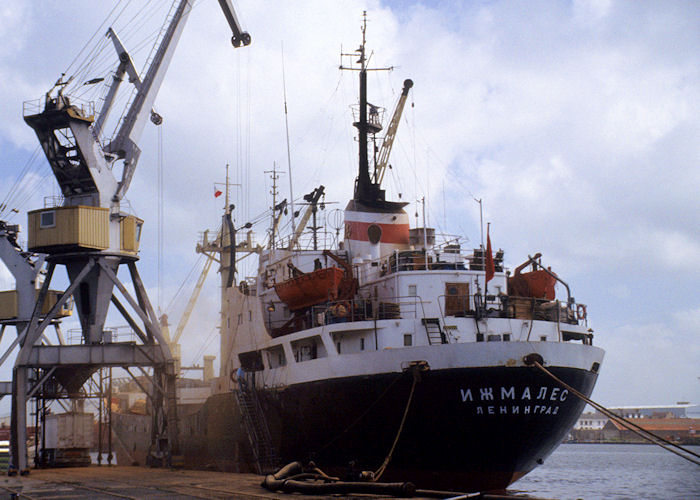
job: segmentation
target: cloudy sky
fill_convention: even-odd
[[[191,15],[155,106],[164,119],[160,134],[148,123],[140,144],[143,151],[128,197],[133,212],[145,220],[140,269],[155,303],[174,320],[180,316],[202,262],[193,250],[202,230],[218,226],[223,200],[214,198],[215,183],[224,181],[225,164],[230,164],[237,225],[255,219],[271,205],[269,170],[281,168],[280,196],[290,197],[282,78],[286,81],[293,194],[296,199],[323,183],[326,187],[329,220],[351,195],[356,159],[351,105],[355,103],[356,75],[338,71],[340,49],[351,51],[359,45],[362,10],[368,10],[368,42],[374,67],[394,67],[370,76],[370,102],[392,109],[406,77],[416,82],[400,127],[385,185],[391,197],[411,202],[410,216],[417,212],[416,200],[426,197],[430,224],[442,232],[467,236],[466,247],[480,243],[478,199],[482,199],[494,246],[504,248],[511,269],[537,251],[570,286],[577,301],[587,304],[596,344],[608,351],[593,398],[606,405],[659,404],[700,400],[700,202],[697,193],[700,183],[700,6],[697,2],[531,1],[313,1],[285,2],[238,0],[239,18],[254,40],[250,47],[233,50],[229,42],[230,32],[216,0],[199,0]],[[38,141],[22,119],[22,101],[40,98],[67,68],[70,75],[91,59],[84,45],[101,41],[107,26],[101,24],[111,11],[118,32],[140,69],[148,56],[149,38],[165,15],[165,0],[155,9],[141,1],[3,1],[0,8],[0,198],[19,211],[1,216],[26,225],[26,211],[44,206],[44,198],[58,193],[46,161],[30,161]],[[212,271],[183,342],[184,363],[201,362],[201,353],[217,354],[218,279]],[[117,65],[111,47],[107,48],[75,82],[103,76]],[[163,257],[158,288],[158,163],[163,177]],[[12,287],[8,271],[1,269],[0,285]],[[88,99],[103,88],[77,88]],[[265,238],[265,223],[254,226],[259,240]],[[22,184],[10,190],[23,171]],[[191,271],[182,292],[172,299]]]

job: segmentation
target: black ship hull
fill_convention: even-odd
[[[469,492],[503,489],[541,463],[564,439],[586,404],[534,368],[503,366],[438,370],[420,373],[403,427],[401,423],[413,385],[413,374],[409,372],[325,380],[258,392],[276,445],[283,461],[313,460],[321,467],[340,474],[354,470],[376,470],[383,463],[398,433],[399,438],[389,466],[381,481],[410,480],[419,487]],[[584,394],[591,395],[597,376],[595,372],[578,369],[549,367],[553,373]]]

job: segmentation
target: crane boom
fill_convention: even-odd
[[[213,259],[207,257],[203,269],[199,276],[192,295],[189,300],[181,318],[178,323],[176,330],[171,340],[171,344],[175,344],[179,342],[179,340],[183,333],[184,329],[190,318],[191,314],[199,296],[208,273],[213,261]]]
[[[147,119],[152,113],[152,107],[159,90],[192,7],[192,0],[181,0],[174,12],[144,78],[140,81],[133,71],[133,65],[129,66],[130,58],[115,35],[108,33],[118,51],[121,60],[120,69],[129,73],[130,81],[135,85],[137,92],[115,138],[106,148],[107,152],[116,154],[118,158],[124,159],[124,166],[114,199],[120,201],[128,188],[140,155],[140,150],[136,143],[141,135]],[[238,47],[250,44],[250,35],[242,31],[229,0],[219,0],[226,18],[233,32],[233,46]],[[109,108],[102,110],[109,112]]]
[[[410,89],[413,85],[413,80],[406,79],[394,112],[378,155],[378,159],[375,166],[374,179],[375,184],[381,185],[388,163],[389,157],[405,103]]]
[[[247,32],[243,31],[241,27],[234,9],[230,0],[219,0],[219,3],[233,33],[232,40],[231,39],[233,47],[248,46],[251,42],[251,37]]]
[[[177,7],[163,37],[144,78],[137,87],[137,92],[115,138],[106,148],[108,152],[116,153],[118,157],[124,159],[124,165],[121,180],[118,185],[114,198],[118,200],[122,198],[128,188],[140,155],[140,150],[136,143],[140,137],[151,109],[168,68],[191,8],[189,0],[182,0]]]
[[[309,202],[309,205],[306,209],[291,239],[287,249],[292,250],[297,243],[309,220],[314,211],[318,201],[324,193],[324,186],[322,185],[303,197],[305,201]]]
[[[273,217],[273,222],[272,227],[270,233],[270,238],[268,248],[275,248],[275,238],[281,217],[285,213],[287,204],[287,200],[285,198],[284,200],[274,207],[273,206],[273,211],[278,211],[277,215]]]

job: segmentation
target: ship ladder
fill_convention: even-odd
[[[273,472],[279,467],[279,459],[271,438],[267,421],[261,407],[255,388],[251,384],[247,384],[234,391],[243,420],[254,457],[257,470],[259,474],[265,474]]]
[[[429,345],[443,344],[447,344],[447,339],[445,333],[441,327],[439,318],[422,318],[422,322],[425,328],[429,343]]]

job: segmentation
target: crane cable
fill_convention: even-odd
[[[38,192],[46,179],[52,173],[50,170],[42,175],[40,173],[44,166],[43,162],[37,163],[39,147],[37,146],[20,173],[10,188],[0,207],[0,217],[9,210],[8,219],[14,218],[12,213],[17,211]],[[116,23],[128,7],[132,0],[128,0],[118,13],[114,16],[122,1],[118,2],[106,16],[100,26],[96,29],[65,70],[65,75],[75,66],[75,73],[78,77],[73,79],[73,85],[70,92],[76,93],[80,90],[78,98],[90,91],[90,86],[83,87],[83,76],[88,74],[96,64],[102,64],[102,60],[97,61],[107,45],[106,39],[92,45],[91,49],[86,54],[85,52],[90,46],[95,38],[109,21]],[[37,179],[28,181],[25,180],[33,173],[37,175]],[[76,65],[84,53],[85,54],[80,63]],[[106,73],[106,69],[99,72],[99,74]]]
[[[593,401],[577,390],[564,382],[548,370],[539,362],[533,359],[526,359],[525,363],[533,365],[570,392],[596,409],[612,420],[618,423],[644,439],[665,449],[695,464],[700,466],[700,461],[691,458],[671,448],[676,448],[690,455],[700,458],[700,455],[686,448],[680,446],[637,425],[622,417],[616,414],[599,404]]]
[[[211,344],[216,337],[217,329],[216,326],[212,328],[209,334],[205,340],[200,346],[197,352],[192,357],[191,364],[196,364],[196,360],[200,358]]]
[[[37,159],[40,148],[40,146],[36,146],[32,154],[26,162],[24,166],[5,196],[2,203],[0,205],[0,218],[6,210],[12,210],[12,208],[18,209],[20,207],[11,207],[14,200],[22,196],[22,188],[26,189],[26,184],[24,181],[25,177],[29,174]]]
[[[168,304],[165,309],[165,312],[171,311],[177,299],[178,299],[186,284],[191,282],[195,271],[199,268],[200,263],[201,263],[203,258],[209,258],[204,255],[200,254],[192,266]]]
[[[87,48],[100,31],[101,31],[121,2],[118,2],[112,9],[105,18],[103,22],[98,27],[88,41],[84,45],[66,69],[64,73],[68,73],[73,66],[78,60],[81,55]],[[94,46],[78,67],[78,70],[83,67],[90,56],[95,47]],[[129,0],[120,12],[115,18],[113,22],[116,22],[131,2],[133,0]]]
[[[158,143],[157,148],[157,243],[157,306],[158,314],[163,314],[162,306],[163,284],[163,265],[164,257],[163,253],[164,241],[164,182],[163,167],[164,163],[163,142],[163,124],[161,123],[157,128]]]

